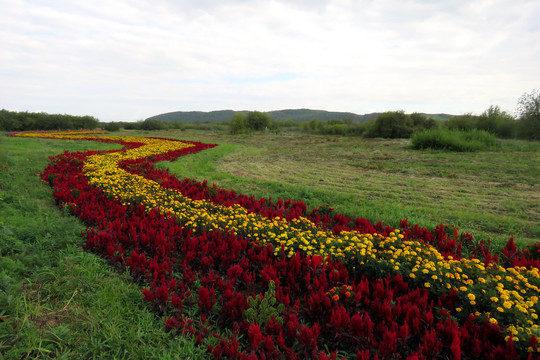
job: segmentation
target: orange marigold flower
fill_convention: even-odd
[[[332,296],[332,298],[334,301],[338,301],[339,299],[339,295],[336,294]]]

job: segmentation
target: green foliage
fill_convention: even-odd
[[[519,117],[518,136],[523,139],[532,140],[540,140],[540,92],[534,90],[530,93],[526,93],[519,98],[518,103],[518,113]]]
[[[317,119],[311,119],[310,121],[302,123],[300,129],[304,132],[315,134],[326,135],[355,136],[362,136],[371,125],[371,121],[359,122],[355,122],[350,118],[345,119],[333,119],[325,121]]]
[[[516,134],[516,125],[517,123],[512,116],[504,111],[500,110],[499,106],[493,105],[476,118],[476,128],[480,130],[484,130],[500,138],[515,138]]]
[[[173,121],[171,122],[170,122],[169,126],[171,129],[184,130],[187,128],[187,125],[184,123],[180,121]]]
[[[245,133],[247,130],[247,122],[246,115],[242,112],[238,112],[231,117],[230,130],[231,134],[236,134]]]
[[[263,112],[255,111],[247,112],[247,116],[244,112],[238,112],[232,116],[229,126],[231,134],[238,134],[250,132],[254,131],[273,130],[277,130],[279,124],[274,124],[268,114]]]
[[[116,122],[109,122],[111,123],[106,123],[102,125],[102,128],[107,131],[112,132],[120,131],[121,127],[120,123]]]
[[[269,283],[269,287],[264,296],[258,295],[255,298],[250,296],[247,299],[249,307],[244,313],[247,321],[251,323],[256,323],[264,327],[273,316],[275,321],[282,324],[283,322],[282,314],[285,309],[284,303],[276,306],[275,288],[275,284],[272,279]]]
[[[485,131],[499,138],[508,139],[516,137],[516,133],[518,122],[511,115],[504,111],[501,111],[500,107],[496,105],[492,105],[480,115],[478,116],[468,113],[463,115],[450,117],[447,126],[449,130],[460,130],[467,131],[475,129]]]
[[[95,129],[99,125],[99,121],[93,117],[89,116],[79,116],[41,113],[19,112],[14,112],[2,109],[0,112],[0,130],[7,131],[47,130],[66,130],[89,129]]]
[[[384,112],[374,120],[364,132],[365,137],[373,138],[377,137],[386,138],[409,138],[413,132],[437,127],[439,123],[435,119],[427,117],[419,113],[414,113],[410,115],[406,114],[402,111]]]
[[[476,128],[477,122],[478,117],[470,113],[467,113],[462,115],[456,116],[452,116],[448,121],[447,125],[450,130],[460,130],[467,131]]]
[[[366,137],[397,138],[409,138],[413,131],[413,121],[409,115],[407,115],[402,111],[393,111],[389,112],[386,112],[378,116],[375,120],[372,127],[365,133]]]
[[[260,131],[264,130],[270,126],[271,120],[270,116],[266,113],[261,112],[257,111],[253,111],[248,113],[246,117],[246,121],[247,127],[251,130],[256,131]]]
[[[431,129],[414,133],[411,139],[413,148],[418,149],[439,149],[451,151],[464,152],[476,151],[493,149],[499,146],[495,137],[486,131],[476,129],[465,131],[460,130],[438,129]]]
[[[143,130],[160,130],[168,128],[168,124],[162,121],[150,119],[147,119],[140,124],[140,129]]]
[[[140,130],[142,122],[124,122],[126,123],[122,123],[122,127],[127,130]]]
[[[413,114],[409,115],[412,122],[413,132],[425,129],[430,129],[438,127],[438,122],[434,118],[428,117],[425,116],[419,113],[411,113]]]

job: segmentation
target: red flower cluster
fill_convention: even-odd
[[[464,359],[473,357],[491,359],[514,359],[518,357],[511,338],[506,342],[498,326],[487,322],[478,323],[471,315],[461,326],[450,318],[456,297],[454,292],[434,300],[425,289],[410,288],[406,281],[399,276],[378,279],[362,277],[351,278],[345,264],[329,259],[324,263],[320,257],[308,257],[298,254],[291,258],[274,255],[271,246],[263,247],[248,243],[246,239],[223,232],[195,233],[180,227],[175,220],[154,210],[146,212],[142,205],[135,207],[124,206],[88,184],[81,172],[83,160],[92,153],[65,153],[55,158],[41,176],[53,186],[57,204],[76,204],[71,210],[91,227],[85,232],[88,249],[100,254],[116,266],[125,266],[146,288],[142,290],[144,297],[160,314],[164,314],[166,326],[194,336],[200,344],[207,338],[218,338],[207,350],[217,358],[251,359],[255,358],[322,359],[337,357],[337,352],[357,355],[357,359],[428,359],[435,358]],[[291,218],[306,214],[305,206],[302,202],[261,200],[187,180],[181,182],[166,172],[152,169],[153,162],[168,158],[164,155],[141,161],[125,162],[122,166],[131,171],[141,172],[165,186],[177,188],[186,196],[208,199],[223,205],[238,203],[254,212],[270,217],[277,216]],[[247,297],[263,296],[271,281],[275,283],[275,299],[285,310],[264,324],[247,322],[244,314],[248,306]],[[347,229],[362,229],[375,232],[391,231],[380,224],[374,225],[362,219],[351,220],[343,216],[313,211],[309,218],[337,232]],[[334,300],[327,294],[334,288],[346,289],[350,294]],[[197,151],[209,146],[196,144],[169,157]],[[188,318],[183,311],[184,307],[196,305],[198,309],[195,317]],[[215,332],[217,327],[231,330],[226,337]],[[424,230],[417,227],[408,236],[415,237]],[[515,256],[510,248],[507,256]]]

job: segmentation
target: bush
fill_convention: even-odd
[[[124,123],[123,124],[123,128],[127,130],[140,130],[141,128],[142,122],[126,122]]]
[[[518,104],[519,123],[518,126],[518,136],[523,139],[532,140],[540,140],[540,92],[534,90],[530,93],[526,93],[519,99]]]
[[[500,110],[499,106],[492,105],[477,118],[476,124],[476,128],[480,130],[484,130],[500,138],[514,138],[516,134],[516,121],[511,115],[504,111]]]
[[[231,134],[236,134],[245,133],[247,130],[247,122],[245,114],[241,112],[239,112],[232,116],[230,124],[230,130]]]
[[[104,130],[111,132],[119,131],[121,127],[119,123],[115,122],[109,122],[111,123],[106,123],[102,126]]]
[[[246,118],[247,126],[250,129],[254,131],[260,131],[264,130],[268,127],[270,126],[271,120],[270,116],[266,113],[261,112],[257,111],[253,111],[248,113]]]
[[[485,150],[499,146],[495,137],[486,131],[474,129],[468,131],[444,129],[431,129],[414,133],[411,138],[413,148],[418,149],[439,149],[451,151],[465,152]]]
[[[146,119],[146,120],[142,122],[140,126],[141,130],[162,130],[168,127],[166,123],[162,121],[151,119]]]
[[[413,131],[413,122],[410,116],[405,114],[403,111],[393,111],[391,112],[386,112],[378,116],[375,120],[373,126],[369,128],[365,135],[366,137],[399,138],[409,138]]]
[[[460,130],[467,131],[476,128],[478,120],[478,117],[469,113],[463,115],[455,116],[450,117],[448,124],[448,128],[452,130]]]

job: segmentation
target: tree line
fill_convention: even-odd
[[[0,129],[4,131],[17,131],[40,130],[68,130],[91,129],[96,129],[99,125],[99,120],[91,116],[78,116],[62,114],[54,114],[26,112],[18,112],[2,109],[0,112]]]
[[[390,111],[380,114],[376,118],[363,122],[356,121],[351,118],[328,120],[313,119],[305,122],[297,122],[290,120],[275,120],[267,113],[256,111],[234,113],[231,118],[220,123],[198,122],[188,123],[177,121],[169,122],[152,119],[136,122],[122,122],[100,123],[95,117],[22,112],[0,111],[0,130],[9,131],[41,130],[93,129],[100,127],[109,131],[116,131],[121,129],[144,130],[186,129],[217,130],[229,129],[232,134],[249,134],[263,131],[277,133],[287,130],[302,133],[328,135],[359,136],[371,138],[408,138],[420,131],[440,128],[444,129],[465,131],[474,130],[481,130],[499,138],[508,139],[514,138],[532,140],[540,140],[540,93],[534,90],[521,96],[518,102],[516,117],[502,110],[497,105],[493,105],[479,115],[467,114],[450,117],[447,121],[431,118],[419,113],[406,114],[402,111]]]
[[[484,131],[498,138],[507,139],[516,138],[530,140],[540,140],[540,93],[534,89],[531,93],[526,93],[518,99],[517,118],[501,110],[499,106],[493,105],[479,115],[467,114],[450,117],[448,121],[434,119],[418,113],[406,114],[402,111],[389,111],[381,114],[374,119],[363,122],[356,122],[349,118],[322,121],[315,119],[299,124],[285,121],[272,121],[268,114],[259,112],[237,113],[230,120],[230,130],[232,134],[247,133],[258,131],[278,131],[284,128],[292,128],[307,133],[326,135],[340,135],[361,136],[369,138],[410,138],[413,134],[421,131],[440,128],[444,129],[468,131],[475,130]]]

